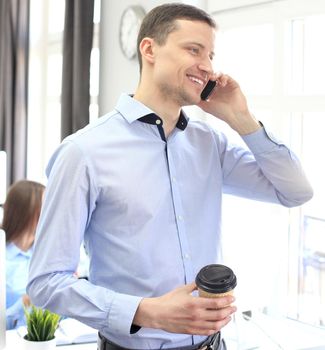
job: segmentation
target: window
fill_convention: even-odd
[[[28,178],[38,181],[45,182],[45,168],[51,155],[60,142],[60,124],[61,106],[60,102],[62,66],[62,50],[64,22],[65,0],[31,0],[30,19],[30,56],[29,79],[29,102],[28,143],[28,154],[27,174]],[[90,101],[90,120],[98,118],[98,96],[99,74],[99,32],[100,0],[95,0],[93,49],[91,54]]]
[[[216,9],[213,1],[209,1],[210,10],[220,27],[220,34],[216,42],[216,69],[226,72],[238,80],[248,99],[252,112],[290,146],[300,158],[314,189],[314,198],[302,207],[289,210],[278,206],[251,202],[229,196],[225,198],[224,213],[224,260],[238,272],[239,306],[245,309],[258,308],[273,313],[284,315],[317,326],[325,326],[325,189],[324,183],[325,173],[319,163],[322,159],[321,152],[325,146],[323,131],[325,127],[325,47],[320,40],[325,32],[325,3],[317,0],[284,1],[268,1],[263,4],[247,6],[230,11]],[[235,134],[220,122],[212,118],[211,123],[221,128],[228,134]],[[252,285],[255,292],[251,293]]]

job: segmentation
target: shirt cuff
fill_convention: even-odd
[[[243,135],[242,138],[251,151],[255,154],[259,154],[271,152],[273,151],[280,146],[284,144],[275,137],[270,131],[265,128],[263,124],[261,124],[262,128],[259,129],[255,132],[247,135]]]
[[[127,335],[131,335],[131,329],[134,317],[142,297],[131,296],[123,294],[116,293],[111,305],[109,314],[108,319],[108,325],[109,331],[116,334]]]

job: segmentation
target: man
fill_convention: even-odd
[[[216,24],[208,14],[192,6],[181,4],[167,4],[155,8],[145,17],[139,33],[138,42],[141,77],[139,85],[133,96],[123,94],[112,112],[63,141],[49,162],[47,171],[49,180],[37,235],[35,251],[31,266],[28,291],[34,303],[64,315],[76,318],[100,331],[99,349],[193,349],[202,348],[211,343],[213,349],[224,349],[225,345],[219,339],[219,332],[230,320],[235,310],[234,297],[226,296],[215,300],[195,296],[195,274],[205,265],[218,261],[222,191],[250,198],[277,203],[290,207],[301,204],[311,198],[312,191],[297,159],[287,147],[270,137],[261,125],[249,112],[245,98],[236,81],[226,75],[213,73],[212,65]],[[223,120],[241,135],[250,150],[229,146],[226,136],[213,130],[203,122],[191,121],[180,108],[186,105],[197,105],[207,112]],[[72,275],[78,266],[80,244],[84,238],[90,257],[90,281],[78,280]],[[201,101],[200,94],[209,79],[218,83],[208,101]]]

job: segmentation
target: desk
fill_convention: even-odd
[[[18,334],[16,330],[10,330],[6,332],[6,346],[4,350],[15,350],[20,349],[19,343],[21,342],[21,338]],[[97,344],[95,343],[89,343],[85,344],[74,344],[61,346],[57,346],[57,350],[97,350]]]
[[[227,346],[227,350],[249,350],[253,349],[260,350],[277,350],[281,349],[290,350],[325,350],[325,329],[315,329],[312,327],[304,325],[298,322],[285,319],[277,319],[266,316],[262,314],[257,314],[252,321],[240,321],[238,316],[236,323],[232,322],[223,330],[223,335],[226,340]],[[7,347],[3,350],[20,350],[19,343],[21,339],[16,330],[11,330],[6,332],[6,341]],[[57,350],[97,350],[97,343],[89,343],[87,344],[78,344],[61,346],[57,346]]]

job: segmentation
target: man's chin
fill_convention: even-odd
[[[199,96],[192,94],[182,94],[181,98],[182,100],[182,105],[184,106],[197,105],[199,104],[201,100],[200,95]]]

